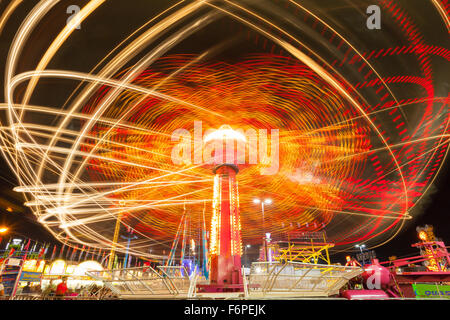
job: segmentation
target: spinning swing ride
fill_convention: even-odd
[[[366,32],[367,42],[347,27],[362,17],[357,6],[344,9],[357,20],[334,25],[323,13],[324,7],[337,8],[336,1],[318,8],[315,2],[277,1],[164,1],[165,7],[108,49],[99,60],[89,61],[78,71],[66,68],[58,54],[68,55],[64,50],[91,19],[93,13],[111,10],[105,1],[91,0],[62,30],[49,32],[50,45],[42,50],[25,50],[38,31],[51,24],[48,15],[58,10],[57,1],[39,2],[24,19],[11,44],[6,62],[1,136],[2,152],[21,184],[14,190],[24,193],[28,205],[38,219],[55,237],[72,245],[79,243],[124,253],[128,248],[118,235],[121,229],[132,227],[138,238],[131,241],[128,253],[168,264],[186,256],[187,244],[192,238],[202,250],[196,260],[212,266],[229,243],[230,265],[239,266],[243,243],[260,244],[264,232],[274,235],[292,232],[325,232],[336,250],[345,250],[363,241],[373,248],[385,244],[399,233],[414,213],[415,208],[426,195],[444,163],[449,147],[448,87],[441,85],[448,74],[449,44],[433,44],[415,22],[416,8],[386,0],[375,1],[382,10],[384,25],[377,35]],[[212,167],[219,148],[208,146],[208,138],[223,130],[244,133],[245,139],[234,150],[242,156],[241,163]],[[427,8],[439,23],[437,32],[445,32],[449,27],[446,1],[433,1]],[[224,197],[217,189],[229,189],[228,197],[235,203],[226,215],[231,224],[219,221]],[[251,201],[262,194],[273,199],[273,205],[266,208],[264,227],[259,210]],[[226,244],[220,237],[225,226],[235,233]],[[57,103],[44,100],[53,91],[59,91]],[[219,283],[229,275],[211,274]],[[176,244],[182,238],[181,251]]]

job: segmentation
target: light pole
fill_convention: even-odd
[[[365,260],[363,252],[363,249],[366,247],[365,244],[360,245],[358,244],[356,245],[355,246],[355,247],[360,249],[362,261],[362,266],[366,265],[365,264]]]
[[[137,239],[137,236],[133,235],[132,236],[130,232],[128,237],[126,236],[121,235],[122,238],[126,240],[127,240],[127,244],[125,257],[124,262],[124,268],[127,268],[128,264],[128,260],[129,250],[131,240]]]
[[[252,201],[256,204],[260,204],[261,203],[262,216],[263,224],[263,236],[264,254],[264,260],[267,261],[268,253],[267,246],[267,242],[265,228],[265,222],[264,209],[264,205],[267,204],[268,205],[272,203],[272,200],[270,199],[261,200],[257,198]]]

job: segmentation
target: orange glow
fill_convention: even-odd
[[[423,241],[427,241],[427,235],[425,231],[420,231],[419,234],[419,238]]]
[[[65,261],[61,260],[57,260],[52,263],[52,264],[49,271],[50,274],[64,274],[66,269],[66,265]]]
[[[23,269],[24,271],[35,272],[37,265],[37,260],[26,260],[25,262],[24,260]]]
[[[93,13],[109,4],[104,0],[89,0],[79,13],[46,39],[47,46],[32,46],[33,32],[49,23],[48,18],[58,1],[41,1],[26,15],[6,51],[4,74],[4,100],[0,104],[1,117],[0,146],[6,161],[21,183],[13,190],[25,193],[26,205],[43,225],[66,247],[94,247],[154,259],[166,259],[165,245],[178,238],[183,219],[191,222],[186,239],[199,239],[210,225],[210,234],[203,236],[204,254],[216,258],[226,242],[221,236],[230,236],[231,254],[242,255],[242,243],[259,243],[264,234],[283,235],[293,231],[306,232],[326,231],[328,239],[345,252],[352,253],[354,244],[363,243],[375,248],[393,239],[408,222],[415,206],[425,199],[450,150],[450,119],[447,115],[449,100],[440,78],[445,78],[445,68],[436,68],[432,55],[444,62],[450,50],[421,36],[420,24],[394,1],[379,1],[380,6],[398,33],[393,41],[376,41],[367,46],[348,28],[342,35],[334,8],[329,7],[324,17],[319,3],[305,7],[294,0],[284,1],[280,7],[275,3],[270,13],[261,7],[229,0],[223,2],[178,0],[163,11],[159,10],[137,29],[117,41],[117,46],[101,48],[91,69],[72,70],[72,62],[57,64],[55,58],[70,47],[78,24],[96,23]],[[236,178],[211,175],[211,157],[229,147],[239,158],[239,191]],[[192,37],[210,23],[227,23],[234,34],[221,34],[198,46]],[[80,85],[60,101],[46,100],[45,80]],[[440,29],[450,26],[445,0],[431,0]],[[24,0],[13,0],[0,16],[0,34],[17,7]],[[418,242],[426,246],[435,239],[431,230],[419,228]],[[127,242],[118,237],[120,230],[132,228],[139,239]],[[56,261],[49,269],[69,273],[72,267]],[[14,203],[6,202],[3,209],[12,213],[18,210]],[[358,6],[346,6],[346,13],[360,14]],[[226,194],[233,211],[228,219],[229,211],[221,194]],[[21,68],[28,61],[36,61],[35,69]],[[14,231],[0,225],[0,237]],[[291,22],[298,17],[301,23],[285,23],[285,9]],[[409,63],[398,64],[405,54]],[[347,262],[355,261],[355,256],[347,256]]]
[[[221,189],[220,182],[220,178],[217,174],[214,178],[214,182],[213,209],[213,215],[211,221],[211,226],[210,249],[210,255],[217,255],[219,252],[219,248],[220,240],[219,236],[220,230],[219,231],[220,225],[219,223],[220,219],[220,203],[219,201]]]

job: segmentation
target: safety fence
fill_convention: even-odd
[[[92,271],[87,274],[94,279],[103,282],[104,286],[108,288],[114,293],[121,297],[134,298],[155,296],[162,297],[166,296],[171,297],[187,297],[191,287],[192,282],[187,270],[181,266],[159,266],[155,269],[149,266],[102,271],[94,272]]]
[[[326,297],[338,294],[339,290],[351,279],[361,274],[364,269],[357,267],[291,262],[256,262],[251,265],[250,272],[244,276],[244,282],[245,296],[254,298],[271,296],[275,297],[280,296],[288,297],[293,296],[299,297],[316,296],[321,296]]]
[[[254,262],[247,274],[243,272],[244,292],[239,295],[243,298],[298,297],[327,297],[338,294],[339,290],[351,279],[361,274],[364,270],[358,267],[291,262]],[[181,266],[174,266],[168,267],[162,266],[155,268],[147,266],[109,271],[88,272],[90,277],[103,282],[104,286],[121,298],[133,299],[150,298],[198,298],[204,294],[197,294],[197,285],[202,284],[208,284],[208,280],[195,271],[189,276],[187,270]]]

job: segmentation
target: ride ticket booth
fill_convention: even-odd
[[[31,287],[35,287],[40,286],[42,274],[45,266],[45,260],[25,260],[17,258],[7,258],[2,263],[2,268],[0,272],[2,276],[5,289],[5,295],[11,297],[21,293],[22,289],[26,286],[29,281]]]
[[[45,260],[30,259],[23,261],[22,267],[22,271],[19,278],[17,288],[16,294],[23,294],[23,289],[29,282],[31,287],[29,294],[35,293],[40,295],[41,289],[41,285],[42,275],[46,264]]]

